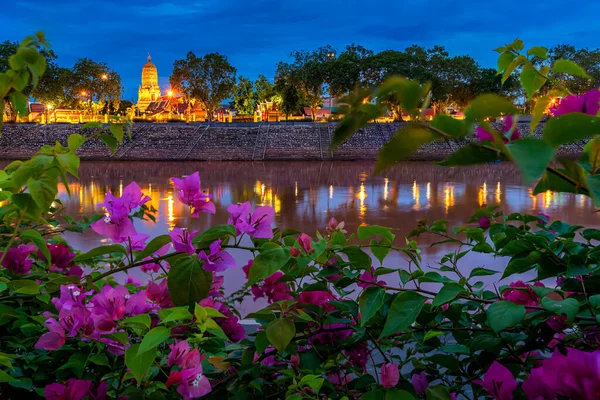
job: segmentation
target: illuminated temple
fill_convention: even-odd
[[[146,111],[146,110],[151,103],[157,100],[161,97],[161,90],[158,84],[158,75],[156,66],[151,61],[150,55],[148,55],[148,60],[144,65],[142,71],[142,82],[138,92],[138,97],[137,108],[142,112]]]

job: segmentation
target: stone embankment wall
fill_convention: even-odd
[[[403,123],[381,124],[370,124],[362,129],[345,143],[330,152],[329,146],[335,127],[335,123],[269,124],[154,124],[136,123],[133,127],[131,139],[126,138],[113,155],[100,141],[89,141],[80,149],[79,154],[85,160],[190,160],[194,161],[313,160],[374,160],[382,147]],[[5,124],[0,139],[0,159],[21,159],[30,157],[44,144],[54,145],[57,140],[66,145],[68,135],[81,131],[81,126],[66,124],[38,125],[27,124]],[[474,136],[454,141],[440,141],[425,145],[412,156],[412,160],[441,160],[461,146],[475,140]],[[558,152],[561,156],[576,156],[581,152],[584,142],[578,142],[561,147]],[[525,137],[530,134],[528,124],[519,124],[519,129]],[[542,127],[538,127],[532,135],[541,137]]]

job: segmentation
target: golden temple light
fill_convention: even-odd
[[[497,182],[497,185],[495,193],[496,196],[495,197],[497,203],[500,203],[501,201],[501,183],[499,182]]]
[[[420,203],[420,193],[419,188],[415,180],[413,183],[412,191],[413,193],[413,198],[415,202],[414,206],[413,204],[413,209],[415,210],[419,210],[420,206],[419,201]]]
[[[332,199],[333,199],[334,188],[333,185],[330,185],[329,190],[329,198]]]
[[[364,183],[361,183],[360,186],[359,192],[357,196],[360,201],[359,212],[359,218],[363,219],[366,213],[367,209],[365,202],[364,202],[367,196],[365,188]]]
[[[119,194],[120,198],[123,194],[123,183],[122,179],[120,179],[119,188]]]
[[[426,191],[426,198],[428,202],[429,203],[431,196],[431,183],[429,182],[427,182]]]
[[[484,180],[484,182],[482,186],[479,190],[478,195],[478,202],[480,207],[487,203],[487,198],[488,192],[487,188],[487,184]]]
[[[168,90],[167,95],[169,96],[167,97],[172,97],[174,93],[173,92],[172,90]]]
[[[173,222],[175,220],[174,213],[174,202],[173,197],[171,193],[169,193],[167,199],[167,212],[168,220],[169,222]]]
[[[554,195],[552,191],[548,190],[544,193],[544,208],[549,208],[552,202]]]
[[[453,206],[454,206],[454,187],[452,186],[447,186],[444,190],[444,198],[445,210],[446,214],[449,212],[449,208]]]
[[[85,91],[81,91],[81,96],[85,96],[83,97],[87,96],[87,92]]]
[[[298,183],[299,182],[295,181],[295,197],[298,197]]]
[[[384,200],[388,200],[389,191],[388,190],[389,181],[388,178],[385,178],[384,181]]]
[[[101,76],[102,81],[103,80],[107,80],[108,79],[108,75],[105,73],[104,72]]]

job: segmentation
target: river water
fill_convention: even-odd
[[[226,209],[229,204],[249,200],[255,205],[272,205],[276,211],[275,226],[300,230],[314,237],[317,230],[323,231],[330,217],[345,221],[348,232],[355,232],[360,225],[375,224],[396,228],[396,245],[403,245],[405,236],[415,227],[418,220],[448,219],[449,226],[464,224],[476,209],[485,205],[499,205],[504,212],[546,212],[553,218],[590,227],[600,227],[600,216],[596,214],[590,200],[584,196],[549,192],[533,196],[530,188],[522,185],[519,173],[511,165],[501,164],[472,167],[446,168],[427,163],[410,162],[401,164],[379,176],[372,176],[374,164],[370,162],[140,162],[83,162],[80,169],[80,180],[70,183],[71,199],[62,187],[59,196],[66,205],[68,214],[74,217],[89,216],[103,211],[97,205],[102,202],[107,189],[119,196],[124,186],[135,180],[152,200],[152,204],[157,210],[156,223],[136,221],[137,231],[154,236],[163,234],[173,227],[187,227],[202,231],[215,224],[227,223],[228,214]],[[202,214],[198,219],[190,218],[188,209],[175,200],[170,177],[190,174],[200,170],[203,188],[213,195],[217,210],[215,215]],[[250,257],[243,251],[232,251],[239,267],[224,272],[226,293],[237,290],[245,281],[241,268]],[[82,234],[67,233],[68,240],[75,248],[86,250],[109,241],[90,230]],[[425,262],[434,266],[439,257],[455,248],[443,245],[428,248],[434,238],[422,236],[419,240]],[[477,266],[499,269],[506,265],[506,260],[495,259],[483,254],[474,254],[463,259],[466,272]],[[399,255],[389,255],[385,267],[406,267],[406,261]],[[249,299],[241,310],[252,310],[264,304]],[[136,278],[146,277],[141,271],[131,271]],[[387,283],[396,282],[397,278],[386,276]],[[486,281],[490,286],[496,282]]]

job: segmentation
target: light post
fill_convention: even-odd
[[[172,113],[173,109],[172,100],[173,92],[172,90],[168,90],[167,93],[169,104],[169,114],[168,118],[169,120],[172,119],[173,114]]]
[[[108,95],[106,98],[106,103],[105,105],[106,109],[104,117],[104,122],[107,123],[108,123],[109,106]],[[107,73],[103,73],[101,76],[101,79],[106,82],[108,79],[109,78]]]

